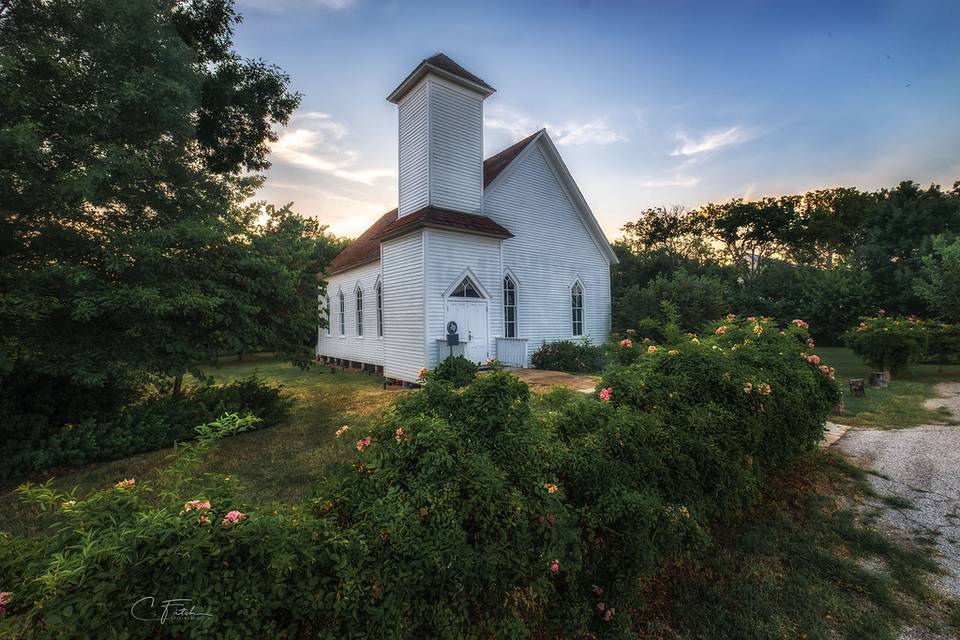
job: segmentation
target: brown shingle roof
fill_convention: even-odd
[[[327,267],[328,273],[337,273],[379,259],[380,253],[379,247],[380,243],[378,236],[383,231],[392,223],[397,220],[398,209],[394,209],[384,214],[370,227],[335,257]]]
[[[438,227],[482,234],[503,238],[513,237],[512,233],[502,226],[486,216],[466,213],[432,207],[426,207],[417,211],[398,218],[378,234],[378,239],[383,240],[422,227]]]
[[[498,153],[485,160],[483,165],[484,175],[484,187],[488,186],[526,147],[531,142],[544,130],[541,129]]]
[[[428,58],[422,60],[412,72],[388,95],[387,100],[393,102],[397,102],[424,76],[431,71],[437,75],[444,77],[449,80],[468,87],[484,95],[485,98],[496,91],[493,87],[483,80],[465,69],[443,53],[438,53]]]
[[[398,221],[398,209],[393,209],[382,216],[369,228],[332,260],[327,269],[330,274],[347,270],[379,259],[380,255],[379,247],[382,236],[394,222],[402,222],[420,213],[410,214]],[[509,231],[485,216],[478,216],[445,210],[433,209],[438,212],[446,212],[442,215],[429,214],[430,221],[422,224],[428,226],[444,226],[504,237],[512,237]],[[485,188],[539,135],[538,131],[485,160],[483,166]],[[470,219],[481,218],[484,222],[474,220],[454,219],[448,215],[465,216]],[[443,225],[437,222],[441,217],[445,217],[449,224]],[[416,221],[411,219],[403,224],[412,224]],[[496,227],[487,227],[488,222]],[[483,228],[469,228],[473,225]],[[395,227],[394,231],[405,227]]]
[[[422,61],[425,63],[433,66],[459,77],[479,85],[493,92],[495,89],[485,81],[468,71],[442,52]]]

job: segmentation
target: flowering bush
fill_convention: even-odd
[[[881,315],[877,317],[863,317],[859,325],[844,335],[844,342],[870,366],[888,373],[899,373],[908,369],[910,365],[920,360],[927,350],[930,332],[928,326],[923,321],[913,318],[900,318]]]
[[[544,343],[530,356],[533,367],[538,369],[571,372],[594,372],[601,371],[606,365],[606,355],[604,346],[591,344],[587,341],[577,342],[565,340],[561,341]],[[619,348],[625,352],[629,352],[632,347],[625,347],[621,344]]]
[[[161,633],[173,637],[388,637],[393,638],[530,637],[629,637],[630,611],[640,603],[639,583],[663,561],[708,543],[715,522],[733,517],[753,501],[766,473],[814,445],[839,390],[809,357],[806,329],[792,325],[781,331],[765,319],[725,320],[722,336],[709,326],[702,338],[683,336],[667,344],[633,343],[638,359],[606,371],[595,395],[563,389],[532,402],[526,384],[497,368],[462,388],[428,374],[420,391],[403,396],[373,424],[337,444],[354,460],[318,489],[316,499],[289,508],[258,511],[241,503],[230,480],[208,476],[199,494],[190,471],[214,440],[253,425],[236,416],[198,429],[198,442],[179,449],[175,464],[156,482],[125,482],[81,500],[41,485],[22,492],[51,516],[50,537],[8,540],[0,544],[0,587],[14,586],[3,622],[13,637],[97,635],[155,638],[159,629],[129,616],[130,594],[194,598],[191,604],[214,615],[209,619],[169,619]]]

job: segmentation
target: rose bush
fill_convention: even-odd
[[[858,326],[844,334],[844,342],[869,365],[888,374],[901,373],[907,370],[910,365],[920,360],[927,351],[930,333],[927,323],[915,318],[903,318],[882,315],[875,317],[864,317]]]
[[[403,396],[369,427],[341,428],[335,442],[347,463],[316,491],[316,499],[286,508],[259,509],[238,500],[234,481],[216,477],[194,479],[189,471],[213,440],[250,426],[237,417],[201,429],[197,443],[180,448],[177,461],[155,484],[129,478],[82,500],[44,487],[25,487],[23,493],[48,514],[52,533],[46,537],[6,540],[0,547],[0,590],[11,585],[0,635],[155,637],[157,627],[129,617],[134,596],[187,597],[212,618],[168,620],[162,632],[175,637],[386,637],[395,638],[630,637],[630,610],[641,604],[640,581],[663,561],[708,543],[714,524],[735,517],[751,504],[767,474],[815,445],[840,391],[814,361],[803,325],[780,329],[767,320],[729,318],[706,328],[702,337],[682,335],[665,344],[638,343],[633,361],[609,368],[593,395],[564,390],[531,400],[526,384],[497,367],[462,388],[428,374],[420,391]]]

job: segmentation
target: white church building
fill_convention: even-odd
[[[441,53],[422,61],[387,98],[399,108],[399,207],[384,214],[332,261],[328,268],[325,308],[329,322],[318,334],[317,355],[321,360],[373,367],[389,379],[414,382],[423,368],[431,369],[452,351],[479,363],[495,358],[509,366],[528,367],[532,353],[543,343],[564,339],[603,342],[609,338],[611,315],[610,268],[618,259],[545,129],[483,160],[483,103],[496,90]],[[454,348],[447,345],[448,329],[455,329],[460,344]]]

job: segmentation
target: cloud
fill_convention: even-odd
[[[569,121],[558,125],[543,121],[537,121],[524,114],[499,106],[489,109],[485,116],[485,126],[491,129],[507,131],[512,139],[517,140],[545,127],[558,146],[571,146],[592,144],[599,145],[606,145],[627,140],[626,134],[615,128],[605,118],[596,118],[586,121]]]
[[[341,142],[348,134],[348,128],[328,114],[320,112],[308,112],[295,116],[290,127],[280,132],[278,140],[271,145],[271,160],[277,163],[297,166],[350,181],[370,185],[377,179],[393,177],[395,173],[393,169],[385,168],[359,168],[360,155],[357,151],[342,147]]]
[[[672,178],[653,180],[647,180],[639,182],[639,186],[651,188],[674,187],[691,188],[699,183],[701,179],[694,177],[676,176]]]
[[[737,125],[728,129],[705,134],[702,138],[695,140],[682,133],[677,133],[677,139],[685,143],[670,153],[673,156],[691,156],[715,150],[725,146],[742,142],[755,136]]]

